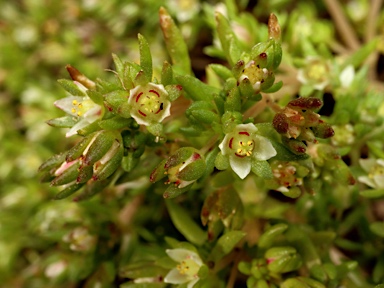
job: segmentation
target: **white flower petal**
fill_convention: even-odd
[[[161,122],[167,117],[171,115],[170,111],[171,105],[172,104],[168,101],[166,101],[162,103],[164,103],[164,105],[162,115],[159,119],[158,121]]]
[[[100,118],[102,109],[102,107],[96,104],[94,104],[94,107],[93,107],[84,113],[83,117],[87,119],[89,123],[92,123],[97,120],[96,119]]]
[[[230,148],[228,147],[228,143],[230,139],[232,136],[230,134],[226,134],[223,140],[219,145],[219,149],[220,149],[223,155],[225,155],[229,153],[230,152]]]
[[[188,283],[187,288],[191,288],[198,282],[199,278],[197,276],[196,278],[192,280]]]
[[[384,175],[380,174],[376,175],[374,175],[373,178],[375,184],[375,188],[384,188]]]
[[[251,169],[251,159],[252,158],[248,157],[241,158],[235,155],[229,155],[229,157],[230,165],[233,171],[242,179],[243,179],[250,173]]]
[[[277,153],[271,142],[266,138],[262,136],[256,135],[255,136],[254,135],[256,141],[257,140],[256,146],[253,152],[254,157],[258,160],[267,160],[275,156]]]
[[[66,134],[66,137],[70,137],[77,134],[77,131],[89,125],[90,124],[86,119],[82,119],[74,125]]]
[[[166,252],[170,258],[177,262],[181,262],[186,259],[192,256],[190,255],[197,255],[197,254],[189,250],[182,248],[178,248],[174,249],[167,249]]]
[[[246,130],[247,132],[254,133],[258,131],[258,130],[254,124],[250,123],[246,124],[240,124],[236,126],[236,129],[237,131],[242,130]]]
[[[342,87],[348,88],[351,84],[353,80],[355,75],[355,71],[352,65],[348,65],[341,73],[339,77],[341,84]]]
[[[370,171],[375,165],[376,164],[376,160],[374,159],[369,158],[367,159],[359,159],[359,163],[362,168],[363,168],[365,172],[370,172]]]
[[[73,111],[72,113],[73,105],[73,101],[81,102],[83,101],[83,97],[73,96],[68,96],[70,97],[63,98],[54,102],[54,105],[58,108],[71,115],[74,115]]]
[[[186,283],[186,282],[190,281],[190,277],[186,274],[182,274],[175,268],[174,268],[165,276],[164,281],[165,283],[178,284]]]
[[[372,179],[367,176],[359,176],[358,178],[358,182],[359,180],[360,182],[365,184],[373,188],[376,188],[376,184],[374,183]]]

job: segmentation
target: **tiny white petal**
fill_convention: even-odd
[[[352,65],[348,65],[341,73],[339,77],[342,87],[348,88],[351,84],[353,80],[355,75],[355,71]]]
[[[384,188],[384,175],[380,174],[379,175],[375,175],[374,174],[373,179],[375,183],[375,187],[373,188]]]
[[[180,284],[188,282],[190,279],[188,275],[186,274],[182,274],[175,268],[174,268],[165,276],[164,281],[166,283],[176,284]]]
[[[360,181],[360,182],[365,184],[370,187],[375,188],[376,186],[376,185],[372,180],[372,179],[367,176],[360,176],[358,177],[358,181]]]
[[[195,286],[194,285],[198,282],[199,278],[197,276],[196,278],[192,280],[188,283],[187,288],[191,288]]]
[[[90,124],[86,119],[82,119],[74,125],[66,134],[66,136],[67,138],[77,134],[77,131],[89,125]]]
[[[230,152],[230,148],[228,147],[228,143],[231,137],[229,134],[226,134],[223,140],[219,145],[219,149],[220,149],[223,155],[225,155],[229,153]]]
[[[166,252],[170,258],[177,262],[181,262],[186,259],[190,257],[195,256],[199,257],[197,254],[189,250],[182,248],[177,248],[175,249],[167,249]]]
[[[242,179],[243,179],[250,173],[251,169],[251,159],[252,158],[248,157],[241,158],[235,155],[230,155],[229,157],[230,165],[233,171]]]
[[[258,130],[254,124],[250,123],[246,124],[240,124],[236,126],[236,130],[246,130],[247,132],[254,133],[258,131]]]
[[[360,165],[364,170],[364,171],[368,172],[373,168],[376,163],[376,160],[374,159],[369,158],[367,159],[359,159],[359,163]]]
[[[54,102],[54,105],[58,108],[69,114],[74,115],[74,114],[72,111],[73,105],[73,101],[81,102],[83,101],[83,97],[73,96],[68,96],[70,97],[63,98],[58,100]]]
[[[257,141],[257,145],[254,150],[253,152],[254,157],[258,160],[267,160],[275,156],[276,156],[277,153],[271,142],[266,138],[262,136],[256,135],[255,134],[255,138]]]

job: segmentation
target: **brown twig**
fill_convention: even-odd
[[[383,4],[383,0],[371,0],[371,3],[369,11],[367,16],[364,34],[364,39],[366,43],[367,43],[373,39],[375,38],[376,32],[377,26],[376,28],[378,18],[379,16],[380,8],[381,8]],[[369,66],[369,70],[368,72],[369,78],[373,80],[377,78],[377,74],[376,70],[375,63],[377,63],[378,56],[379,56],[377,51],[374,51],[368,58],[366,62]]]
[[[335,23],[336,28],[338,31],[341,37],[349,49],[353,50],[357,50],[360,46],[358,38],[354,30],[351,26],[344,14],[341,6],[338,0],[323,0],[329,12]]]

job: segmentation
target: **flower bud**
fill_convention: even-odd
[[[151,182],[155,182],[161,179],[166,175],[168,175],[168,181],[166,181],[166,184],[174,183],[178,188],[183,188],[191,184],[199,178],[204,174],[206,164],[204,159],[202,155],[195,149],[191,147],[184,147],[177,150],[175,154],[171,155],[168,159],[161,162],[157,167],[151,174],[150,179]]]
[[[274,247],[267,250],[264,257],[266,258],[268,265],[267,263],[268,270],[274,273],[284,273],[296,270],[302,265],[301,257],[300,256],[293,247],[286,246],[288,247]]]

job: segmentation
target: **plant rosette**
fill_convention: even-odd
[[[274,157],[277,153],[270,140],[257,134],[258,130],[252,122],[247,124],[238,124],[233,131],[225,135],[225,136],[219,147],[223,156],[228,156],[230,165],[233,171],[243,180],[251,171],[252,161],[264,161]]]

